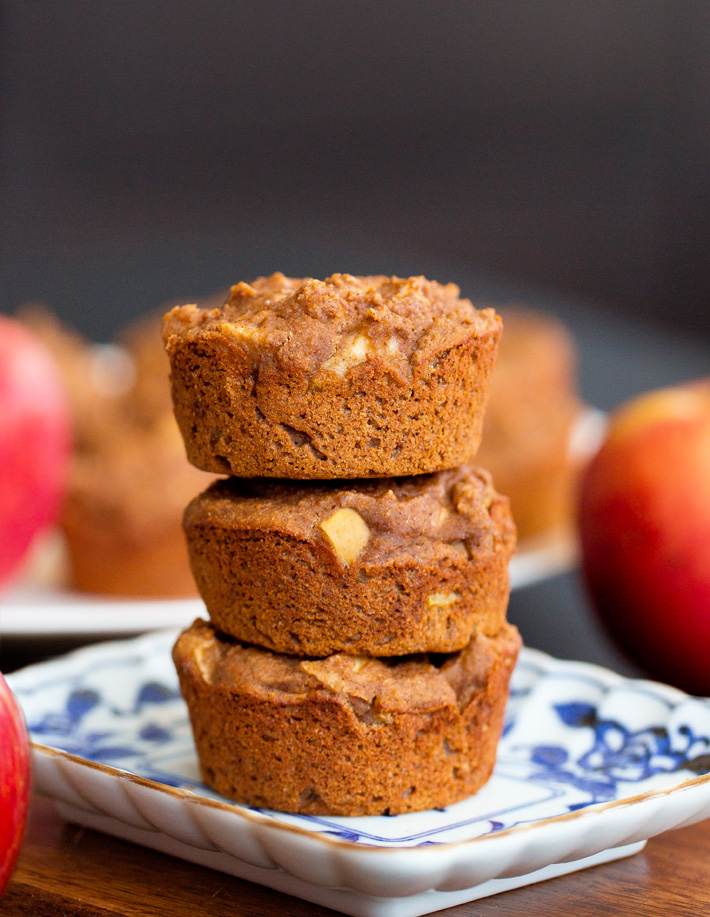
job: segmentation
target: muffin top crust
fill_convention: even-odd
[[[336,653],[324,659],[287,656],[244,644],[223,635],[219,636],[207,622],[199,619],[178,637],[173,657],[184,665],[195,666],[195,673],[205,685],[242,695],[248,695],[277,704],[309,701],[336,697],[352,706],[358,717],[365,722],[387,721],[387,714],[431,711],[442,708],[465,709],[475,691],[484,687],[492,666],[504,654],[518,651],[520,637],[514,627],[506,624],[495,639],[478,635],[463,651],[443,657],[424,654],[388,660]]]
[[[473,336],[499,331],[500,320],[492,308],[477,310],[468,299],[461,298],[458,286],[431,281],[421,277],[355,276],[337,273],[322,281],[311,278],[288,278],[281,273],[233,286],[229,300],[219,308],[206,310],[194,305],[177,306],[164,317],[163,335],[169,350],[174,338],[192,338],[211,332],[231,339],[243,348],[252,366],[261,363],[266,356],[276,364],[273,368],[326,380],[329,375],[341,380],[350,369],[372,359],[380,359],[396,374],[407,377],[418,363],[430,361],[436,354]]]

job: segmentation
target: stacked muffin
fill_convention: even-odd
[[[164,317],[164,337],[170,358],[174,408],[190,461],[201,469],[230,475],[191,501],[183,518],[193,572],[211,621],[197,621],[178,638],[173,655],[190,716],[204,781],[222,794],[249,805],[310,814],[394,814],[448,805],[473,793],[490,777],[520,637],[505,619],[509,589],[507,567],[516,542],[508,500],[495,492],[488,473],[467,464],[477,449],[502,324],[493,310],[476,310],[455,288],[416,278],[332,276],[325,281],[292,279],[277,275],[233,287],[230,300],[219,309],[179,306]]]

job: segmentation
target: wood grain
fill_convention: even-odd
[[[300,917],[334,914],[331,910],[61,821],[46,800],[35,800],[19,862],[0,906],[3,916],[34,915],[41,917],[190,917],[207,913],[212,917],[251,917],[269,915]],[[599,917],[606,914],[618,917],[696,917],[710,912],[710,820],[651,839],[644,851],[636,856],[446,910],[447,917],[501,917],[524,914],[528,917]]]

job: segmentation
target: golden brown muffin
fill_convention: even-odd
[[[213,478],[191,466],[185,459],[183,445],[172,415],[164,414],[164,422],[141,428],[125,423],[117,413],[104,436],[89,449],[77,450],[73,456],[69,491],[62,519],[62,526],[68,550],[71,586],[79,590],[103,594],[151,597],[179,597],[196,595],[197,591],[191,571],[181,521],[184,505]]]
[[[220,309],[206,310],[194,305],[179,307],[166,314],[163,333],[170,359],[174,408],[191,463],[205,470],[244,477],[319,479],[407,475],[455,467],[476,454],[501,324],[493,309],[477,310],[452,283],[445,286],[417,277],[406,279],[336,274],[326,280],[294,279],[276,274],[233,287],[229,301]]]
[[[177,639],[173,656],[190,716],[204,782],[223,795],[248,805],[304,814],[355,815],[396,814],[449,805],[474,793],[488,780],[494,765],[512,671],[521,645],[517,629],[506,624],[494,638],[477,634],[463,651],[447,657],[411,657],[387,662],[366,657],[338,654],[317,660],[276,654],[222,637],[208,623],[198,620]]]
[[[60,523],[66,542],[69,564],[68,585],[79,590],[112,595],[164,597],[196,596],[197,592],[190,568],[182,525],[185,504],[214,479],[187,463],[182,440],[173,415],[169,381],[169,366],[161,338],[162,311],[146,316],[124,330],[119,344],[95,345],[62,324],[48,309],[34,306],[24,308],[18,315],[46,342],[59,364],[69,394],[73,421],[73,450],[68,495]]]
[[[497,633],[505,618],[509,591],[508,564],[515,548],[515,532],[507,499],[495,493],[488,473],[466,465],[458,469],[408,478],[327,482],[295,482],[229,479],[215,484],[189,504],[184,519],[193,572],[213,624],[226,634],[279,652],[318,656],[339,652],[388,656],[419,652],[450,652],[466,646],[473,632]]]
[[[580,413],[576,376],[576,352],[573,338],[563,324],[554,317],[525,308],[503,309],[504,329],[484,423],[483,438],[476,462],[491,472],[497,488],[509,497],[520,539],[555,529],[569,522],[575,467],[570,458],[570,439],[573,426]]]

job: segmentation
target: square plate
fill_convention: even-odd
[[[636,852],[650,836],[710,816],[710,702],[653,682],[627,679],[594,665],[557,660],[524,648],[516,667],[496,767],[490,782],[472,798],[443,809],[391,817],[332,818],[289,815],[231,804],[201,784],[191,733],[170,655],[175,630],[86,647],[58,659],[27,668],[8,677],[24,711],[33,743],[34,788],[56,800],[60,813],[71,820],[357,916],[412,917]]]

